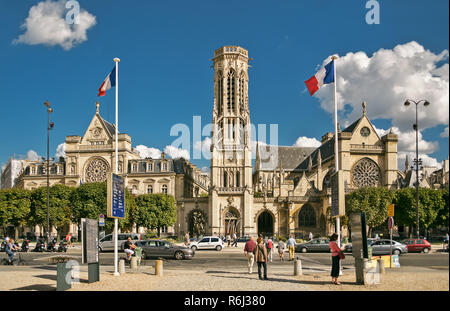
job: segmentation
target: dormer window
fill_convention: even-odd
[[[133,166],[133,172],[136,172],[137,170],[137,164],[133,164],[132,168]]]
[[[152,163],[148,163],[148,170],[149,172],[153,171],[153,167]]]
[[[36,173],[36,167],[32,167],[32,170],[31,168],[32,175],[35,175]]]
[[[163,163],[162,168],[163,171],[167,171],[167,163]]]

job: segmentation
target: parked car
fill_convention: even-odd
[[[318,239],[313,239],[305,243],[297,244],[295,248],[295,252],[300,252],[304,253],[309,252],[330,252],[329,241],[328,239],[324,239],[316,238]]]
[[[390,254],[390,240],[388,239],[382,239],[380,240],[376,240],[370,245],[372,248],[372,255],[386,255]],[[404,253],[408,253],[408,249],[406,245],[395,241],[392,241],[392,254],[399,255]]]
[[[113,234],[109,234],[99,240],[99,250],[100,252],[109,251],[113,251],[114,249],[114,245]],[[135,233],[121,233],[119,234],[118,235],[118,246],[120,250],[123,250],[123,246],[124,242],[129,238],[127,237],[131,237],[133,244],[138,241],[141,240],[141,234]]]
[[[352,250],[352,243],[349,243],[344,246],[344,252],[350,252],[351,254]],[[375,241],[377,240],[374,238],[367,238],[368,246],[372,246],[370,245]]]
[[[429,253],[429,252],[431,249],[431,245],[427,240],[423,239],[408,239],[403,241],[403,244],[406,244],[408,251],[409,252],[420,252]]]
[[[198,241],[194,241],[189,244],[189,247],[195,252],[196,250],[205,249],[214,249],[218,251],[221,251],[224,243],[223,240],[216,236],[206,236],[204,237]]]
[[[239,243],[242,242],[246,242],[250,240],[250,236],[245,236],[237,238],[237,242]]]
[[[142,259],[145,259],[149,257],[161,257],[174,258],[178,260],[185,259],[192,259],[195,253],[191,248],[184,246],[178,246],[170,242],[162,240],[142,240],[136,242],[135,245],[142,248]]]

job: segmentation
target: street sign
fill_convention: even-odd
[[[107,185],[107,216],[110,218],[125,218],[125,192],[124,181],[122,177],[111,172],[108,176]]]
[[[104,226],[105,224],[105,219],[103,214],[100,214],[99,219],[99,226]]]
[[[338,171],[331,176],[331,189],[332,211],[332,217],[345,216],[345,197],[344,180],[342,171]]]
[[[390,204],[388,207],[388,217],[393,217],[394,215],[394,204]]]
[[[391,230],[392,230],[394,225],[394,221],[393,217],[389,217],[388,220],[388,229]]]

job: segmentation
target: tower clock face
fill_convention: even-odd
[[[366,137],[370,135],[370,129],[367,127],[363,127],[360,131],[361,135],[364,137]]]

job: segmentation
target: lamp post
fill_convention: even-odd
[[[47,236],[47,243],[51,242],[50,241],[50,233],[49,214],[49,160],[49,131],[54,127],[54,123],[50,121],[50,115],[53,111],[53,110],[50,106],[50,104],[47,100],[44,104],[47,108],[48,117],[47,128],[47,154],[46,165],[47,185]]]
[[[422,103],[423,103],[425,107],[431,104],[430,103],[429,101],[425,100],[414,101],[410,99],[407,99],[404,104],[405,106],[409,106],[411,103],[415,104],[416,108],[416,122],[413,126],[413,127],[416,132],[416,157],[414,161],[416,174],[416,181],[415,185],[416,191],[416,235],[418,239],[420,238],[419,223],[419,165],[421,165],[421,159],[419,159],[418,152],[418,105]]]

